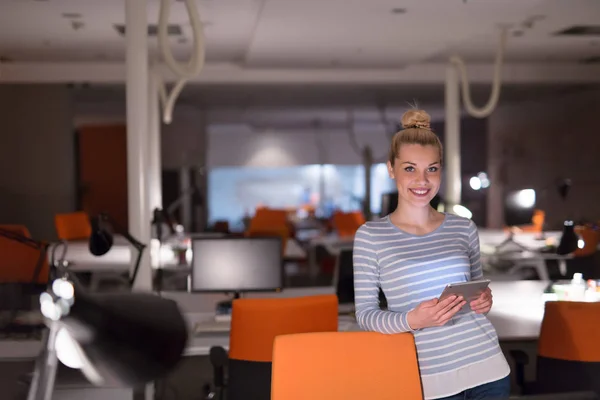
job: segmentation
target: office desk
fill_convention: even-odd
[[[542,295],[549,282],[539,281],[499,281],[490,283],[494,298],[494,305],[488,316],[498,333],[499,338],[504,341],[521,340],[537,340],[540,329],[544,311],[544,301]],[[177,301],[185,315],[191,332],[192,328],[197,321],[211,318],[216,303],[227,299],[226,295],[214,294],[194,294],[182,292],[162,293],[162,295]],[[41,342],[34,340],[0,340],[0,361],[33,359],[39,354],[41,347]],[[211,335],[204,334],[201,338],[191,334],[184,355],[207,355],[211,346],[216,345],[227,347],[229,340],[229,334],[218,333]],[[280,293],[250,293],[247,297],[287,297],[335,293],[335,289],[331,287],[316,287],[312,288],[295,288],[287,289]],[[340,329],[345,331],[358,329],[356,324],[349,316],[340,316]]]

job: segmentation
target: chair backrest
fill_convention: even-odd
[[[271,365],[274,339],[278,336],[292,333],[338,331],[338,304],[336,295],[318,295],[314,296],[283,298],[263,298],[234,300],[233,305],[230,338],[229,355],[229,381],[227,399],[232,400],[242,399],[246,400],[261,399],[269,399],[271,386]]]
[[[58,214],[55,215],[55,228],[59,239],[64,240],[79,240],[88,239],[91,234],[91,226],[88,214],[82,211]]]
[[[411,333],[388,335],[373,332],[327,332],[286,335],[277,337],[274,346],[272,382],[272,400],[362,400],[367,399],[390,400],[395,399],[412,400],[423,399],[414,338]]]
[[[559,392],[563,391],[594,390],[600,392],[600,340],[600,302],[590,302],[550,301],[545,304],[545,313],[542,323],[538,345],[537,376],[538,385],[545,391]]]
[[[49,277],[49,264],[47,258],[45,249],[28,245],[0,234],[0,283],[47,284]],[[30,239],[31,235],[26,227],[22,225],[0,225],[0,229],[10,232],[23,237],[25,239]]]
[[[579,248],[574,251],[573,256],[576,257],[583,257],[588,256],[594,254],[597,250],[598,245],[600,238],[600,232],[596,229],[589,226],[577,226],[575,229],[576,233],[580,236],[584,244],[583,248]]]
[[[259,231],[267,229],[278,228],[287,226],[287,211],[283,210],[266,208],[257,208],[254,216],[252,218],[248,230],[253,231]]]
[[[353,237],[360,226],[365,223],[365,219],[363,214],[359,211],[350,212],[346,213],[344,212],[336,211],[333,216],[333,223],[335,228],[337,232],[340,237]]]

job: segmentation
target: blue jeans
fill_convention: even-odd
[[[501,379],[468,389],[460,393],[437,400],[505,400],[509,398],[510,394],[510,374],[506,377]]]

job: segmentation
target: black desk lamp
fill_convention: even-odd
[[[52,289],[42,294],[40,298],[41,311],[46,318],[50,329],[45,339],[45,351],[40,355],[29,391],[28,400],[48,400],[52,397],[58,361],[72,368],[79,368],[94,385],[116,385],[122,387],[138,387],[161,377],[175,367],[181,358],[186,345],[188,335],[184,317],[175,302],[152,294],[140,293],[86,294],[81,292],[76,281],[69,280],[68,273],[63,270],[63,276],[53,282]]]
[[[132,286],[136,278],[139,268],[144,249],[147,247],[136,239],[127,231],[120,226],[109,215],[102,213],[91,219],[92,232],[89,241],[89,249],[92,254],[96,256],[101,256],[107,253],[111,248],[113,244],[113,238],[112,233],[107,226],[109,223],[115,230],[126,238],[130,244],[134,246],[138,253],[134,267],[133,273],[130,278],[130,286]]]
[[[557,255],[567,255],[573,252],[579,248],[579,242],[580,238],[575,231],[573,221],[569,220],[564,222],[563,233],[560,240],[557,250]]]

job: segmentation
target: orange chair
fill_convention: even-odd
[[[91,234],[91,226],[88,214],[82,211],[58,214],[55,215],[55,226],[58,238],[62,240],[81,240],[88,239]]]
[[[418,366],[414,337],[409,333],[393,335],[387,335],[374,332],[328,332],[324,333],[310,333],[279,336],[275,339],[273,355],[272,390],[272,400],[361,400],[366,399],[389,400],[423,400],[423,395]]]
[[[575,250],[573,254],[574,257],[583,257],[592,255],[596,252],[600,237],[600,232],[592,227],[586,226],[575,226],[575,232],[580,236],[584,243],[583,248]]]
[[[524,382],[524,367],[529,361],[527,355],[520,351],[510,351],[517,364],[516,373],[517,382],[522,388],[523,394],[537,394],[590,391],[600,394],[600,340],[600,323],[600,302],[549,301],[545,303],[545,311],[539,336],[535,382]]]
[[[44,243],[40,243],[32,240],[28,230],[25,226],[19,225],[0,225],[0,246],[0,283],[47,284],[49,277],[49,264],[46,255],[46,247]],[[19,237],[23,241],[27,243],[19,242]],[[14,235],[15,239],[7,237]]]
[[[356,211],[347,213],[336,211],[333,216],[333,224],[337,232],[340,237],[353,237],[360,226],[366,222],[364,216],[361,211]]]
[[[277,336],[294,333],[338,331],[338,303],[336,295],[318,295],[313,296],[286,298],[273,298],[239,299],[233,301],[228,365],[229,369],[226,399],[231,400],[270,400],[271,382],[271,365],[274,341]],[[223,382],[225,378],[215,376],[215,382]]]
[[[261,230],[285,227],[287,226],[287,211],[283,210],[264,208],[257,208],[255,214],[252,218],[249,225],[248,230],[251,231],[261,231]]]

